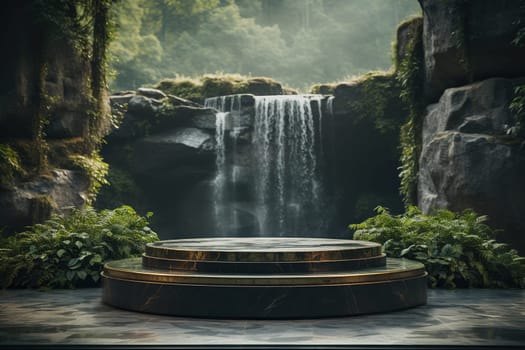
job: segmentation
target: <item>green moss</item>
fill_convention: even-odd
[[[78,154],[70,155],[69,158],[73,164],[83,171],[87,176],[89,180],[89,198],[88,203],[91,203],[96,197],[102,185],[106,185],[110,183],[106,179],[107,172],[108,174],[109,165],[103,161],[102,157],[97,153],[97,152],[93,152],[90,157]]]
[[[318,94],[329,95],[334,93],[335,87],[339,84],[335,83],[320,83],[314,85],[310,87],[309,92],[309,93],[314,94]]]
[[[395,76],[401,87],[400,98],[409,107],[408,121],[402,126],[400,135],[401,149],[401,161],[400,172],[401,184],[400,191],[406,206],[417,203],[417,179],[419,168],[418,161],[422,146],[422,120],[424,112],[424,98],[423,94],[424,70],[424,59],[422,37],[422,21],[417,21],[415,34],[407,45],[406,54],[397,65]]]
[[[32,217],[32,225],[43,221],[47,219],[51,216],[52,211],[57,207],[53,199],[48,195],[38,195],[30,199],[30,210]]]
[[[412,16],[404,20],[397,25],[396,33],[400,33],[402,31],[406,31],[410,27],[414,28],[415,32],[410,34],[414,35],[418,35],[417,31],[421,30],[423,22],[423,18],[418,15],[416,16]],[[404,57],[399,57],[399,44],[397,40],[392,42],[392,51],[391,55],[393,60],[393,68],[396,73],[399,69],[400,64]]]
[[[399,129],[399,124],[398,120],[391,120],[387,118],[389,107],[392,102],[397,100],[397,96],[399,92],[399,88],[397,82],[392,74],[380,72],[381,73],[373,72],[364,76],[364,80],[361,83],[363,87],[362,99],[360,101],[361,105],[359,107],[362,113],[366,114],[368,118],[373,119],[378,131],[385,132]]]
[[[402,110],[403,106],[399,104],[399,97],[400,90],[398,82],[393,74],[389,72],[379,71],[373,71],[360,76],[345,84],[348,89],[353,89],[352,98],[348,99],[346,108],[350,110],[355,120],[365,119],[373,122],[377,130],[383,134],[391,132],[397,132],[401,124],[401,120],[400,116],[392,112]]]
[[[36,151],[35,141],[31,139],[6,139],[5,141],[19,156],[20,164],[23,171],[18,174],[22,178],[29,177],[37,173],[38,160],[39,156]]]
[[[159,89],[169,94],[188,99],[195,102],[202,104],[206,98],[211,97],[235,94],[241,94],[270,95],[274,94],[276,95],[285,93],[290,94],[296,93],[295,90],[288,88],[283,89],[282,85],[278,82],[270,78],[260,77],[248,77],[236,74],[208,74],[197,78],[192,78],[182,77],[171,79],[165,79],[156,84],[155,88]]]
[[[80,137],[75,138],[61,139],[52,139],[48,140],[49,152],[48,156],[50,165],[54,167],[69,169],[73,166],[70,156],[76,154],[84,154],[88,153],[84,139]]]
[[[24,173],[19,155],[10,145],[6,144],[0,144],[0,187],[6,187],[12,184],[15,178],[18,177]]]
[[[295,95],[299,94],[299,91],[296,89],[285,86],[283,86],[282,89],[282,94],[285,95]]]
[[[48,167],[48,161],[47,157],[48,147],[46,140],[45,128],[49,121],[49,113],[51,109],[51,101],[49,96],[46,91],[46,79],[48,70],[48,66],[47,62],[43,60],[40,65],[39,70],[40,68],[38,79],[36,86],[38,91],[36,101],[36,111],[33,117],[33,123],[32,127],[33,133],[32,137],[34,141],[34,150],[37,156],[37,172],[44,172]]]
[[[195,79],[187,78],[176,78],[172,79],[165,79],[160,81],[155,87],[155,88],[159,89],[168,94],[174,95],[183,98],[196,102],[200,102],[202,99],[202,84],[199,80]]]

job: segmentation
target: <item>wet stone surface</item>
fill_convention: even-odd
[[[101,301],[102,289],[59,290],[46,292],[28,290],[8,290],[0,292],[0,344],[134,344],[305,344],[319,345],[328,344],[369,344],[486,345],[525,345],[525,290],[470,289],[466,290],[428,290],[428,305],[397,312],[349,317],[291,320],[221,320],[164,316],[126,311],[104,305]]]
[[[155,257],[175,259],[221,261],[316,261],[365,258],[381,255],[381,245],[373,242],[352,240],[296,237],[225,237],[219,238],[182,239],[161,241],[148,244],[146,248],[146,255]]]
[[[366,241],[347,240],[337,239],[280,237],[226,237],[224,238],[186,239],[162,241],[150,245],[170,249],[186,250],[231,251],[259,251],[268,252],[305,251],[332,251],[354,249],[361,249],[379,246],[375,243]]]

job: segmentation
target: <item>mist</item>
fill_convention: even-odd
[[[114,31],[114,39],[110,47],[110,66],[114,72],[110,86],[113,91],[136,88],[143,85],[153,84],[163,78],[194,77],[209,73],[235,73],[250,76],[264,76],[273,78],[290,87],[305,91],[315,83],[347,80],[371,70],[388,70],[392,64],[391,55],[396,26],[404,19],[420,12],[419,4],[413,0],[177,0],[127,0],[120,3],[112,9],[117,25]]]

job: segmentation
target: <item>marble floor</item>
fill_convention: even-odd
[[[485,290],[481,289],[459,290],[428,290],[428,305],[398,312],[339,318],[284,320],[231,320],[186,318],[137,313],[113,308],[101,303],[101,288],[45,291],[25,290],[10,290],[0,291],[0,346],[23,344],[33,345],[50,344],[112,344],[231,345],[236,344],[281,345],[285,344],[304,345],[387,345],[406,344],[420,345],[525,346],[525,290]]]

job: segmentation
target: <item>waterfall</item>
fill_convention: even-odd
[[[325,229],[325,205],[322,172],[321,173],[323,151],[321,139],[322,123],[321,95],[296,95],[254,96],[253,110],[249,105],[244,111],[241,107],[241,95],[232,95],[206,99],[205,106],[216,110],[215,142],[216,146],[216,173],[213,183],[213,196],[214,212],[217,234],[254,234],[258,232],[260,235],[315,234],[323,233]],[[242,181],[243,186],[240,192],[235,189],[239,182],[238,170],[241,166],[244,170]],[[246,232],[246,215],[252,215],[256,224]],[[242,131],[244,135],[241,148],[238,134]],[[242,211],[244,219],[239,221],[239,215]],[[250,190],[245,190],[248,182]],[[240,126],[242,119],[244,124]]]
[[[327,110],[330,115],[333,115],[334,113],[333,105],[334,97],[335,96],[330,96],[327,101]]]
[[[218,112],[216,115],[216,132],[215,136],[216,150],[216,174],[213,183],[213,192],[214,212],[216,227],[223,232],[223,222],[226,198],[226,177],[225,144],[225,129],[227,112]]]
[[[284,95],[280,96],[255,96],[255,120],[253,141],[255,145],[255,158],[258,164],[255,181],[257,205],[259,213],[260,229],[262,234],[309,233],[319,233],[323,225],[323,191],[318,156],[321,152],[320,131],[322,113],[320,108],[322,95]],[[311,104],[317,104],[317,110],[315,114]]]
[[[238,216],[236,208],[232,207],[231,202],[231,193],[234,193],[237,180],[237,173],[236,168],[228,158],[235,157],[237,145],[235,126],[234,111],[239,115],[241,110],[241,104],[240,95],[235,95],[231,96],[223,96],[208,98],[205,101],[205,107],[215,109],[217,112],[215,116],[215,125],[216,173],[213,183],[213,205],[215,225],[216,229],[222,234],[229,234],[232,229],[238,228]],[[227,155],[227,147],[230,154]]]

